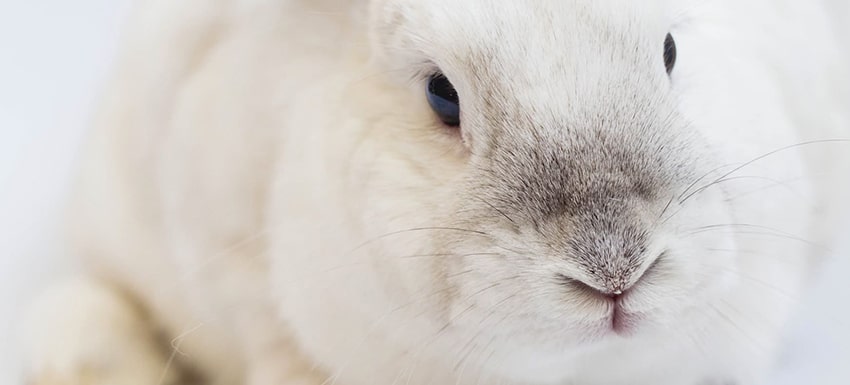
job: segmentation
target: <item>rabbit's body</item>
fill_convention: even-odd
[[[822,12],[811,2],[780,8],[767,1],[664,4],[639,10],[625,2],[494,2],[489,6],[448,1],[327,1],[151,1],[139,12],[115,81],[97,118],[71,216],[73,243],[99,281],[79,282],[48,297],[34,313],[33,376],[46,383],[79,384],[92,373],[105,384],[146,384],[173,380],[174,367],[195,369],[211,384],[297,384],[691,384],[757,381],[772,357],[784,322],[819,251],[812,243],[827,240],[833,218],[816,209],[833,204],[843,181],[814,175],[841,175],[847,144],[825,141],[782,150],[736,171],[735,167],[778,149],[810,140],[846,138],[846,91]],[[460,130],[440,126],[426,105],[421,75],[440,66],[467,101]],[[672,25],[681,56],[670,91],[661,59],[645,55]],[[611,302],[586,291],[609,289],[601,275],[621,282],[613,292],[629,289],[610,321]],[[155,330],[160,330],[177,354],[158,353]],[[49,326],[58,316],[68,320],[68,328]]]

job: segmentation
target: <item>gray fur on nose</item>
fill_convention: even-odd
[[[513,218],[519,219],[545,239],[551,254],[558,255],[583,272],[588,285],[606,294],[622,292],[635,282],[635,276],[648,258],[647,249],[653,238],[654,224],[671,187],[682,178],[681,169],[659,158],[656,146],[665,146],[663,141],[634,140],[628,141],[617,138],[630,135],[627,129],[617,132],[602,130],[575,137],[568,141],[559,141],[540,135],[521,140],[514,138],[511,145],[497,146],[488,164],[480,168],[490,174],[481,180],[488,182],[488,199]]]
[[[636,275],[647,257],[648,232],[636,226],[619,215],[607,215],[595,216],[596,222],[592,223],[579,223],[575,228],[576,232],[567,243],[568,247],[564,252],[584,271],[589,280],[588,284],[598,288],[606,294],[613,294],[627,290],[637,279]]]

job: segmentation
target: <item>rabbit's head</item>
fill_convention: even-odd
[[[415,359],[475,363],[485,371],[525,381],[558,380],[572,369],[562,364],[581,349],[643,341],[648,349],[663,345],[712,345],[709,339],[736,329],[740,319],[781,317],[790,301],[769,288],[777,285],[795,293],[805,244],[788,233],[805,228],[807,187],[759,189],[759,184],[803,173],[794,149],[787,149],[762,164],[747,162],[795,140],[769,113],[778,105],[749,99],[746,91],[718,94],[714,88],[728,63],[697,48],[711,45],[691,31],[676,32],[672,11],[665,2],[374,0],[369,21],[369,60],[346,82],[330,118],[319,118],[319,133],[304,133],[322,148],[306,171],[296,171],[282,190],[282,240],[278,255],[299,255],[307,269],[283,265],[287,313],[308,349],[340,366],[354,355],[389,355],[386,344]],[[761,296],[765,301],[749,306],[751,298]]]

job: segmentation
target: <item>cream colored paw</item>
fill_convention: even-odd
[[[50,288],[32,307],[24,321],[23,328],[24,334],[25,374],[29,385],[169,385],[176,377],[175,371],[168,367],[168,362],[154,337],[154,333],[138,308],[133,302],[108,286],[92,280],[80,280]]]

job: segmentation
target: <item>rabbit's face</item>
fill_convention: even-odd
[[[386,333],[412,335],[409,348],[414,351],[444,338],[454,360],[471,354],[482,360],[491,355],[500,369],[531,374],[536,364],[580,346],[600,341],[639,338],[664,330],[673,333],[704,313],[710,301],[732,295],[731,288],[741,279],[736,254],[711,251],[736,250],[735,238],[728,232],[708,231],[712,226],[734,223],[723,187],[704,188],[717,177],[712,148],[705,136],[680,114],[670,74],[675,72],[675,47],[669,34],[670,20],[646,4],[551,1],[503,1],[493,8],[480,1],[378,1],[372,8],[373,64],[387,83],[375,92],[385,96],[354,101],[365,104],[386,102],[381,112],[370,106],[363,135],[346,166],[348,206],[363,234],[344,255],[378,256],[373,265],[396,307],[375,307],[376,319],[411,311],[416,320],[430,325]],[[361,280],[350,273],[341,279]]]
[[[707,270],[693,262],[705,247],[730,248],[730,238],[714,235],[681,235],[702,225],[728,222],[728,211],[719,192],[707,191],[682,205],[684,198],[703,184],[695,181],[708,171],[699,136],[676,111],[669,74],[673,67],[666,20],[625,8],[615,12],[589,4],[565,5],[561,2],[505,3],[494,9],[477,2],[388,2],[377,9],[375,37],[384,59],[399,68],[409,68],[422,101],[409,108],[423,109],[433,128],[465,146],[458,157],[438,147],[430,149],[456,164],[445,168],[462,170],[438,185],[451,190],[449,196],[411,196],[437,200],[428,204],[441,214],[430,225],[458,229],[430,231],[432,252],[440,255],[445,284],[455,289],[449,310],[452,324],[474,326],[508,317],[500,326],[489,325],[485,334],[498,331],[558,343],[636,332],[649,325],[675,322],[676,316],[722,283],[723,270]],[[459,115],[449,109],[436,103],[457,103]],[[705,263],[734,266],[720,257]]]

